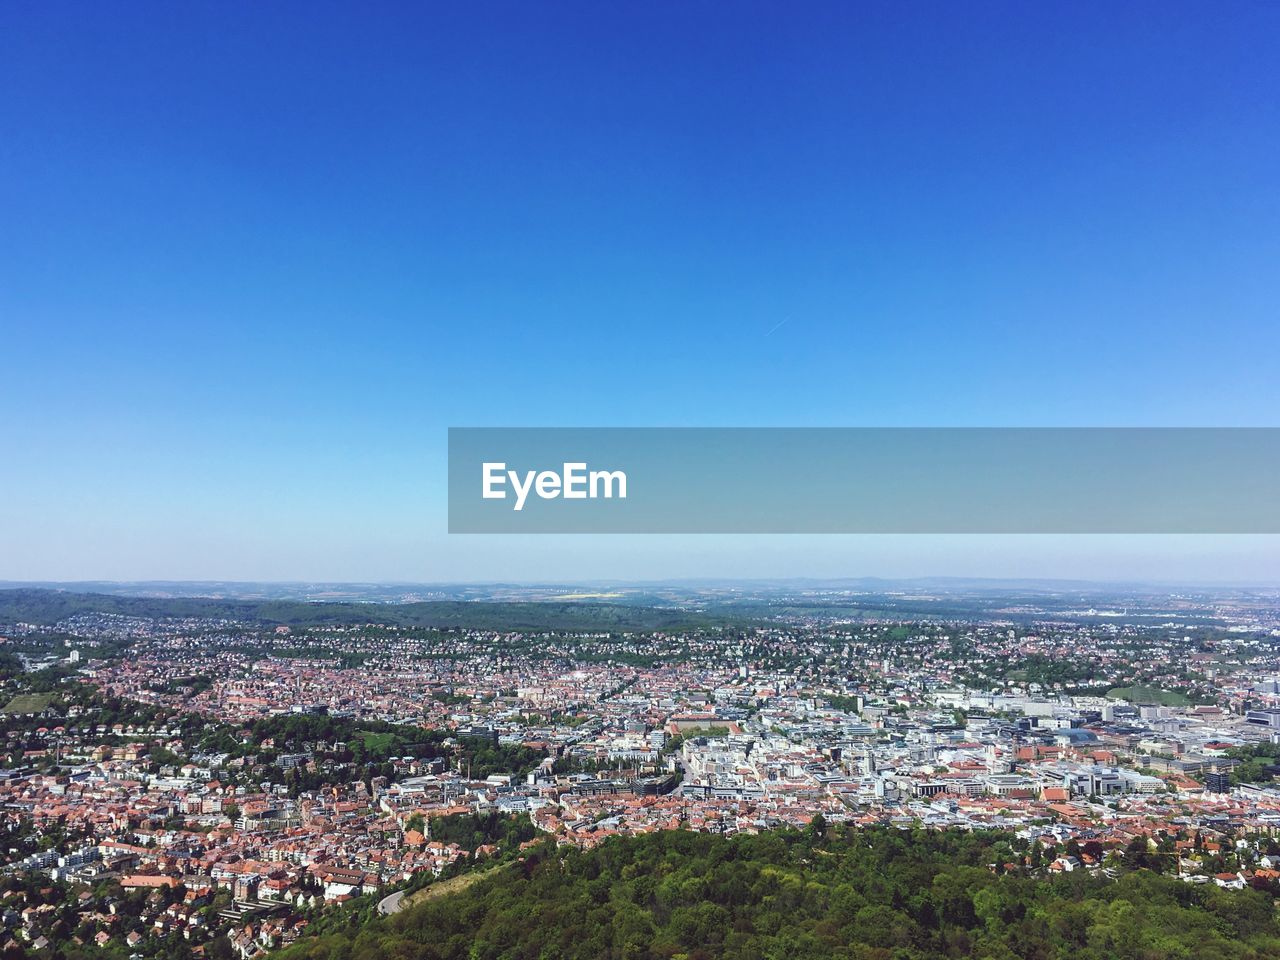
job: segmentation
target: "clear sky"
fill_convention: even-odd
[[[447,537],[444,499],[446,427],[459,425],[1279,425],[1280,265],[1280,5],[1272,3],[915,3],[107,4],[10,1],[0,16],[0,577],[452,580],[744,575],[1039,575],[1280,580],[1277,538]]]

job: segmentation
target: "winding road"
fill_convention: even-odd
[[[381,900],[377,906],[378,913],[382,915],[390,915],[399,911],[402,907],[402,901],[405,895],[405,891],[399,891],[389,895]]]

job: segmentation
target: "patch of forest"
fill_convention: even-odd
[[[360,927],[305,940],[283,952],[284,960],[486,960],[536,958],[647,960],[734,958],[906,960],[949,957],[1054,958],[1093,960],[1210,957],[1249,960],[1280,956],[1280,930],[1271,894],[1256,890],[1230,891],[1211,885],[1194,886],[1139,868],[1125,869],[1115,879],[1078,872],[1049,878],[1003,869],[1006,862],[1021,862],[1017,839],[1001,834],[827,828],[820,823],[807,830],[727,837],[678,830],[610,840],[587,852],[541,843],[510,869],[494,870],[457,892],[422,902],[392,918],[377,919]]]

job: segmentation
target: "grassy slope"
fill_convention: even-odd
[[[0,713],[9,714],[18,714],[35,713],[47,709],[56,698],[54,693],[30,693],[15,695]]]

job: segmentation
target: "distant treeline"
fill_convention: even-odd
[[[399,604],[198,598],[155,598],[67,592],[42,589],[0,590],[0,623],[22,622],[51,625],[73,616],[87,614],[112,614],[143,618],[197,618],[233,620],[237,622],[304,627],[359,625],[373,623],[392,626],[432,629],[462,628],[499,631],[624,632],[695,629],[725,626],[729,620],[684,610],[589,602],[496,602],[434,601]]]
[[[794,621],[811,618],[863,621],[958,621],[981,622],[993,620],[1028,623],[1049,618],[1087,625],[1115,624],[1115,617],[1079,611],[1082,600],[1077,596],[1054,596],[1047,594],[991,593],[949,594],[926,596],[879,593],[869,593],[863,596],[814,597],[789,596],[752,596],[720,601],[709,607],[721,616],[770,618]],[[1169,619],[1168,609],[1156,607],[1147,608],[1127,598],[1098,594],[1088,601],[1099,606],[1132,607],[1127,622],[1152,624]],[[1177,621],[1188,629],[1221,626],[1221,620],[1206,607],[1198,610],[1179,610]]]

